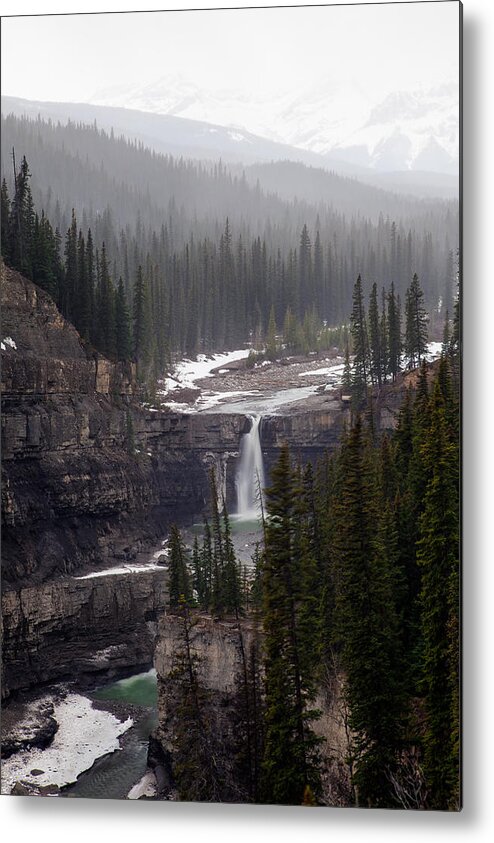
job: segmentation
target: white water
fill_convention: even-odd
[[[250,416],[251,424],[250,430],[242,437],[240,445],[240,459],[236,477],[237,499],[237,518],[241,521],[251,521],[260,517],[260,506],[259,493],[264,487],[264,474],[263,459],[260,442],[259,429],[261,421],[261,416]]]

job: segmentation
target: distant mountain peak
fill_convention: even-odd
[[[252,96],[245,92],[226,88],[213,91],[202,87],[180,72],[130,88],[122,86],[96,92],[91,101],[97,105],[115,106],[196,120],[224,127],[239,134],[250,133],[314,153],[383,171],[418,169],[418,164],[427,160],[431,166],[434,160],[442,172],[456,172],[458,165],[458,84],[447,81],[428,89],[392,91],[378,102],[373,102],[358,80],[351,79],[336,83],[331,77],[320,79],[317,84],[306,90],[272,92],[265,90]],[[432,156],[429,141],[432,136],[437,143]]]

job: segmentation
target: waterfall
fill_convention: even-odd
[[[251,520],[258,519],[260,515],[259,488],[264,489],[264,477],[263,458],[261,449],[259,431],[262,416],[250,416],[251,426],[249,431],[243,435],[240,445],[240,457],[236,477],[237,501],[237,517],[241,520]]]

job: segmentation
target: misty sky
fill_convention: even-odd
[[[208,11],[6,18],[2,19],[2,93],[32,99],[65,101],[88,101],[99,90],[122,85],[153,82],[174,72],[209,90],[233,88],[252,98],[258,92],[300,91],[321,85],[321,79],[329,79],[333,85],[356,80],[374,103],[393,90],[412,90],[458,79],[458,2],[428,3]],[[20,42],[29,61],[18,61]]]

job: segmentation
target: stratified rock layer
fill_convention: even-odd
[[[152,658],[158,617],[165,610],[165,569],[144,570],[137,572],[96,576],[85,579],[66,578],[27,588],[4,592],[2,600],[3,651],[4,669],[2,688],[4,695],[13,691],[62,680],[83,680],[94,674],[115,674],[129,667],[148,667]]]

